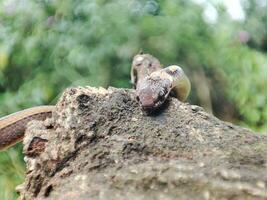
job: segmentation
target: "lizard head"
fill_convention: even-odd
[[[139,86],[136,91],[138,101],[143,110],[150,112],[155,110],[161,106],[164,103],[168,96],[170,91],[171,91],[171,84],[170,80],[162,79],[159,77],[154,78],[156,77],[150,78],[152,77],[146,77],[139,85]]]

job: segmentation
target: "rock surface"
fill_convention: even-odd
[[[180,102],[176,99],[170,97],[164,108],[153,115],[147,115],[143,113],[135,98],[133,90],[109,88],[108,90],[89,87],[79,87],[67,89],[56,106],[56,110],[52,118],[42,122],[34,121],[29,124],[24,141],[24,151],[27,164],[27,173],[25,181],[18,189],[22,199],[73,199],[77,200],[98,199],[114,199],[118,200],[129,199],[133,200],[162,199],[166,200],[173,199],[187,200],[212,199],[267,199],[267,136],[257,135],[249,130],[224,122],[208,114],[200,107]]]

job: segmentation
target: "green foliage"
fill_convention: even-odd
[[[217,24],[208,24],[203,17],[203,6],[184,0],[173,0],[169,1],[159,0],[133,0],[129,1],[101,0],[81,1],[69,0],[62,1],[56,0],[27,0],[23,1],[3,0],[0,4],[0,90],[1,116],[18,110],[36,105],[47,104],[54,104],[65,87],[78,85],[130,87],[129,74],[132,57],[141,49],[154,55],[160,59],[164,65],[178,64],[184,67],[192,82],[192,92],[189,102],[201,105],[223,119],[242,123],[257,130],[266,130],[267,111],[265,89],[267,82],[267,58],[265,53],[252,49],[239,38],[239,33],[251,25],[256,19],[266,19],[266,14],[257,15],[252,9],[254,4],[247,5],[246,9],[249,14],[244,24],[232,21],[221,7],[217,7],[219,14]],[[23,163],[16,150],[12,149],[0,154],[0,199],[10,199],[15,185],[23,180]],[[260,31],[253,30],[258,34],[264,35],[265,27]],[[257,45],[264,40],[257,41]],[[248,30],[252,36],[253,31]],[[264,20],[258,23],[263,24]]]
[[[6,200],[17,199],[17,194],[14,192],[17,185],[21,184],[24,178],[25,174],[25,167],[22,158],[22,150],[21,145],[15,147],[17,148],[13,148],[6,152],[1,152],[0,159],[0,189],[1,187],[0,194],[0,199]]]
[[[245,30],[249,33],[249,37],[251,37],[251,39],[249,42],[250,47],[263,51],[267,52],[267,28],[266,30],[267,18],[266,10],[267,8],[267,2],[263,0],[258,1],[252,0],[246,0],[248,1],[244,4],[244,8],[247,16],[244,25]]]

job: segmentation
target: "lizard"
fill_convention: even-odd
[[[191,84],[188,78],[184,72],[182,68],[176,65],[172,65],[165,68],[162,68],[159,61],[151,55],[142,53],[135,56],[133,60],[132,65],[131,79],[135,89],[136,89],[136,96],[137,100],[144,111],[150,113],[156,110],[165,102],[170,94],[180,100],[184,102],[187,98],[190,92],[191,88]]]
[[[170,93],[171,93],[181,101],[185,101],[190,91],[190,81],[180,67],[173,65],[163,69],[159,61],[159,60],[148,54],[140,53],[134,57],[131,70],[131,80],[136,90],[137,99],[140,105],[144,110],[149,111],[155,110],[165,102]],[[28,123],[33,120],[39,120],[43,121],[47,118],[51,117],[56,106],[38,106],[23,110],[0,118],[0,151],[9,148],[22,140]]]

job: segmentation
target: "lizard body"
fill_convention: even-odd
[[[137,54],[133,59],[131,70],[131,81],[134,86],[135,90],[137,88],[144,78],[151,74],[151,73],[159,70],[162,69],[161,65],[159,61],[159,60],[148,54],[146,54],[140,53],[142,54]]]
[[[136,90],[136,95],[140,105],[145,111],[153,111],[162,105],[168,97],[171,92],[173,93],[175,97],[182,101],[185,101],[190,91],[191,86],[189,80],[181,68],[175,65],[162,69],[159,60],[148,54],[139,54],[134,57],[131,72],[131,80]],[[52,113],[56,106],[38,106],[23,110],[7,116],[0,118],[0,151],[12,146],[23,139],[24,133],[28,122],[34,120],[44,120],[52,116]]]
[[[181,67],[180,67],[176,65],[172,65],[164,69],[165,72],[172,76],[172,85],[171,89],[173,92],[175,97],[181,101],[183,102],[186,101],[187,97],[188,97],[191,90],[191,84],[189,79],[184,72]]]

